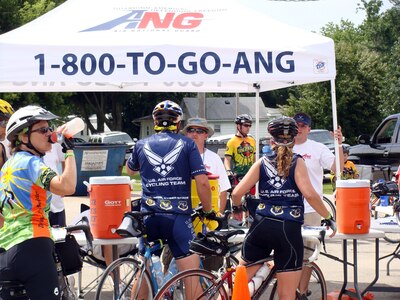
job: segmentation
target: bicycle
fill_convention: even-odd
[[[323,195],[322,200],[325,206],[336,221],[336,207],[334,203],[328,198],[325,195],[324,197]]]
[[[240,206],[233,206],[232,195],[234,189],[243,178],[245,176],[238,176],[235,174],[228,176],[231,184],[231,189],[228,190],[227,202],[226,209],[232,211],[233,216],[228,222],[228,227],[240,229],[243,228],[249,228],[253,220],[253,216],[256,208],[258,204],[258,199],[254,197],[255,191],[255,186],[243,196]],[[244,215],[244,221],[243,218],[243,213]]]
[[[153,263],[151,258],[153,253],[159,251],[163,248],[167,241],[163,240],[149,241],[147,237],[146,229],[144,225],[144,218],[155,214],[155,212],[139,212],[135,211],[125,213],[121,226],[117,229],[117,233],[123,237],[141,237],[145,247],[144,261],[133,257],[125,257],[117,259],[109,265],[103,273],[98,285],[95,296],[95,300],[114,299],[136,299],[140,289],[145,289],[148,293],[148,299],[153,299],[153,297],[160,287],[153,273]],[[216,221],[220,224],[226,221],[226,216],[218,217],[215,214],[211,215],[207,215],[207,218]],[[203,218],[202,210],[199,206],[192,215],[192,220],[199,216]],[[109,295],[112,290],[113,296]],[[133,289],[134,285],[137,288]]]
[[[230,299],[233,291],[233,277],[236,270],[231,261],[232,256],[229,249],[229,238],[237,233],[237,231],[217,231],[207,233],[207,239],[193,241],[191,247],[192,251],[203,255],[210,255],[210,251],[214,255],[222,255],[225,259],[225,267],[218,275],[202,269],[194,269],[185,271],[176,275],[164,284],[155,297],[156,300],[177,299],[185,299],[186,287],[185,282],[196,282],[196,287],[201,287],[196,291],[192,286],[191,290],[195,291],[196,295],[187,298],[194,299]],[[304,232],[307,230],[315,232],[313,234],[303,235],[304,238],[312,239],[316,241],[316,245],[312,256],[304,262],[313,269],[312,282],[310,280],[309,291],[306,295],[307,299],[326,299],[327,295],[326,283],[321,269],[316,265],[314,261],[318,256],[320,249],[321,242],[324,243],[325,228],[321,227],[305,227]],[[254,292],[251,299],[276,299],[277,295],[276,269],[273,265],[269,273],[259,287]],[[247,266],[249,266],[267,263],[273,261],[273,256],[264,259]],[[297,292],[296,299],[304,299],[302,295]]]
[[[52,228],[52,232],[55,239],[55,246],[54,259],[57,269],[58,277],[59,281],[60,297],[61,300],[77,300],[78,298],[68,279],[68,275],[78,272],[82,269],[82,258],[79,250],[79,246],[74,238],[72,233],[76,231],[82,231],[84,232],[87,244],[87,253],[91,253],[93,238],[88,225],[84,224],[85,225],[76,225],[59,228]],[[20,281],[8,281],[4,280],[0,282],[0,299],[5,299],[10,300],[14,299],[23,300],[29,300],[25,287]]]

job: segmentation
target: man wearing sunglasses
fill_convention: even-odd
[[[248,135],[252,125],[252,117],[247,114],[240,114],[235,119],[236,128],[237,132],[227,143],[225,154],[224,165],[227,173],[231,180],[232,185],[236,185],[246,174],[255,161],[256,142],[254,138]],[[243,215],[242,207],[232,206],[233,214],[233,218],[239,221],[242,221]],[[255,188],[253,187],[250,191],[250,195],[255,195]]]
[[[208,172],[219,176],[218,180],[219,188],[219,211],[222,215],[226,206],[227,198],[227,190],[231,188],[231,185],[223,164],[220,157],[215,152],[208,150],[205,146],[205,141],[209,138],[214,134],[214,130],[208,124],[206,119],[200,118],[191,118],[187,120],[187,125],[183,128],[182,133],[193,140],[196,144],[202,158],[205,167]]]

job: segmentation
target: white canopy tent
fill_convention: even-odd
[[[334,80],[336,74],[334,44],[331,39],[280,23],[259,12],[240,5],[234,1],[186,0],[68,0],[63,4],[32,22],[0,36],[0,92],[105,91],[153,91],[228,92],[255,92],[259,102],[259,92],[314,82],[331,80],[334,128],[337,128]],[[256,131],[258,140],[258,120],[256,120]]]

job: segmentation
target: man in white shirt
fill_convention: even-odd
[[[323,198],[323,179],[324,169],[328,169],[334,172],[336,171],[335,160],[335,155],[330,151],[328,147],[321,143],[308,139],[308,135],[311,129],[311,117],[305,113],[298,113],[293,117],[296,122],[298,127],[298,133],[296,137],[293,152],[302,156],[305,161],[310,179],[313,186],[316,191]],[[304,225],[321,225],[321,217],[308,203],[305,198],[304,203]],[[302,278],[301,279],[299,288],[301,293],[307,294],[308,284],[311,274],[311,268],[303,268]],[[340,126],[335,130],[334,137],[338,139],[339,145],[339,155],[341,168],[344,166],[342,142],[343,138]],[[305,258],[310,256],[312,251],[304,249],[304,256]],[[305,243],[305,246],[312,247],[312,244]]]
[[[50,225],[55,226],[66,227],[66,219],[64,202],[63,197],[59,195],[53,194],[51,203],[50,208],[49,217]],[[58,174],[62,173],[63,166],[65,159],[61,144],[57,143],[53,143],[51,151],[47,152],[43,159],[44,159],[44,163]]]

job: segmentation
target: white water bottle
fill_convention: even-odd
[[[153,263],[152,270],[153,274],[156,280],[157,284],[159,288],[163,285],[164,277],[162,270],[162,267],[161,262],[159,256],[153,255],[152,256],[152,265]]]
[[[253,296],[254,292],[260,287],[262,283],[267,277],[270,271],[270,269],[267,264],[263,264],[260,268],[256,273],[254,277],[249,281],[248,285],[250,293],[250,296]]]
[[[64,137],[69,139],[75,135],[77,133],[83,130],[85,126],[84,122],[81,118],[77,117],[64,124],[65,128],[64,132],[63,134],[55,132],[52,133],[51,137],[51,141],[54,143],[59,142],[57,143],[62,143],[64,139]]]
[[[179,272],[178,271],[175,259],[173,258],[170,263],[167,274],[165,275],[163,283],[165,284],[165,283],[175,275]]]

